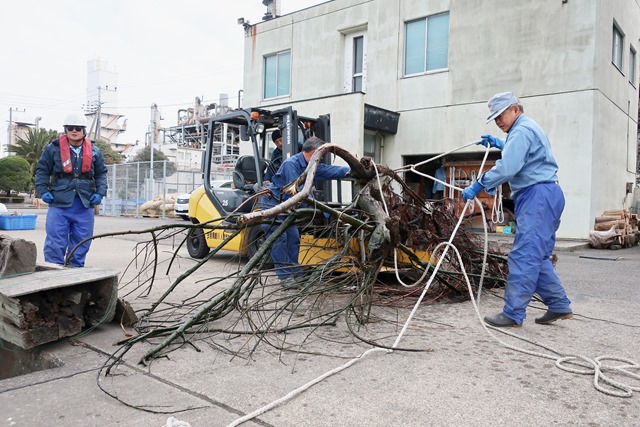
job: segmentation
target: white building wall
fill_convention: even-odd
[[[402,167],[405,155],[442,153],[478,139],[481,134],[505,135],[492,123],[485,124],[487,114],[486,101],[497,92],[512,91],[520,98],[526,113],[545,129],[553,146],[567,203],[558,236],[584,238],[592,228],[594,218],[604,210],[622,208],[626,183],[635,181],[638,99],[637,82],[630,84],[628,80],[629,42],[640,53],[640,5],[634,0],[542,0],[505,6],[502,0],[335,0],[253,26],[245,44],[245,106],[295,105],[301,115],[330,113],[332,120],[332,141],[342,144],[343,139],[361,154],[363,137],[361,124],[363,110],[334,95],[343,93],[345,60],[344,36],[355,31],[366,31],[366,92],[361,102],[401,113],[397,135],[385,135],[381,161],[393,168]],[[450,11],[449,66],[447,70],[419,76],[403,77],[405,21]],[[266,101],[262,99],[264,56],[291,48],[292,71],[290,96]],[[625,34],[623,71],[612,65],[612,31],[614,19]]]

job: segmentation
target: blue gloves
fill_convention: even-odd
[[[98,205],[101,203],[103,196],[99,194],[95,193],[89,197],[89,200],[90,204],[94,205]]]
[[[462,191],[462,196],[463,200],[465,203],[470,200],[473,200],[479,192],[483,190],[485,188],[477,181],[475,181],[472,185],[466,188]]]
[[[48,204],[52,203],[54,201],[54,197],[51,192],[46,192],[41,196],[42,201]]]
[[[503,140],[492,135],[482,135],[481,138],[482,140],[476,144],[483,145],[486,147],[497,148],[501,150],[503,149],[504,145],[504,140]]]

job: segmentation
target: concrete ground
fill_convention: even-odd
[[[640,379],[613,373],[612,378],[636,388],[630,398],[613,397],[594,388],[594,376],[574,374],[560,369],[554,364],[559,355],[581,355],[590,359],[606,355],[640,361],[640,247],[615,251],[588,249],[583,242],[562,241],[557,244],[557,269],[573,302],[574,318],[547,326],[537,325],[532,320],[543,312],[539,304],[531,305],[524,327],[503,332],[483,329],[472,303],[420,305],[398,347],[420,351],[371,352],[343,370],[323,380],[302,393],[242,425],[281,426],[499,426],[526,425],[593,426],[640,426]],[[276,335],[271,339],[289,349],[285,352],[265,345],[250,355],[247,350],[234,357],[225,349],[240,349],[256,342],[241,333],[204,337],[193,346],[183,347],[145,366],[137,362],[157,341],[135,345],[112,376],[98,378],[98,372],[130,330],[112,321],[84,335],[38,348],[38,356],[53,362],[57,366],[0,381],[0,426],[134,426],[155,427],[180,424],[168,422],[169,416],[195,426],[225,426],[356,358],[373,347],[355,338],[341,318],[334,327]],[[113,268],[126,280],[139,265],[127,268],[143,235],[108,237],[94,242],[86,265]],[[356,331],[361,336],[392,346],[412,308],[410,300],[404,308],[393,306],[375,308],[372,322]],[[227,253],[210,260],[178,289],[176,298],[195,293],[208,285],[207,279],[237,268],[237,260]],[[96,217],[95,234],[128,230],[141,230],[181,220]],[[194,265],[183,246],[169,273],[167,262],[156,274],[152,297],[163,291],[183,271]],[[41,261],[46,211],[23,211],[40,213],[35,230],[4,231],[0,233],[35,241]],[[500,293],[483,292],[479,315],[493,314],[501,309]],[[178,247],[180,237],[160,243],[160,257],[166,260]],[[150,298],[135,299],[136,292],[125,297],[137,308],[148,306]],[[292,312],[292,318],[308,315],[309,306]],[[122,280],[120,296],[135,286]],[[213,327],[242,328],[219,320]],[[617,365],[624,363],[604,360],[604,364]],[[498,238],[508,246],[508,236]],[[640,374],[639,366],[629,372]]]

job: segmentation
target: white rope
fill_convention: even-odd
[[[492,213],[491,220],[492,218],[492,223],[497,224],[504,222],[504,214],[502,196],[502,186],[498,186],[496,193],[494,196],[494,200],[492,208]]]
[[[191,427],[191,426],[188,422],[177,420],[177,419],[173,417],[169,417],[166,422],[165,427]]]
[[[577,374],[594,375],[594,387],[599,391],[612,396],[623,397],[631,397],[633,391],[640,392],[640,386],[632,386],[614,380],[602,372],[607,371],[631,377],[640,382],[640,375],[630,371],[636,369],[640,370],[640,364],[630,359],[611,356],[600,356],[593,359],[579,355],[564,355],[548,346],[489,325],[485,323],[480,312],[479,303],[486,269],[488,252],[488,234],[486,217],[480,201],[476,198],[467,202],[448,241],[441,243],[434,248],[429,262],[430,266],[440,247],[444,249],[430,277],[391,348],[387,349],[374,347],[365,351],[358,356],[304,384],[286,395],[230,423],[227,427],[234,427],[259,416],[301,394],[316,384],[337,373],[341,372],[372,353],[379,352],[391,353],[399,344],[423,299],[431,285],[447,254],[448,250],[452,249],[457,259],[467,286],[471,301],[479,321],[485,332],[505,347],[515,351],[556,361],[556,366],[560,369]],[[477,299],[475,296],[459,252],[452,242],[464,218],[467,211],[473,203],[477,203],[482,217],[484,236],[483,259],[478,288]],[[491,330],[496,330],[512,337],[546,349],[560,356],[558,357],[521,348],[507,343],[496,336]],[[415,167],[476,143],[476,141],[413,166],[407,169],[424,176],[429,176],[414,169]],[[624,361],[624,365],[612,366],[600,363],[604,360]],[[480,176],[488,155],[488,147],[478,174]],[[431,177],[433,179],[459,191],[462,189]],[[600,385],[600,380],[607,384],[618,391],[605,388]],[[585,369],[570,368],[567,364],[579,365]],[[380,179],[374,162],[378,184],[381,191]],[[427,275],[428,265],[418,283]],[[383,197],[384,211],[388,213],[386,204]],[[394,261],[398,260],[394,251]]]

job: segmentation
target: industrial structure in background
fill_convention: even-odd
[[[181,170],[197,171],[202,169],[201,163],[208,131],[209,119],[214,116],[225,114],[233,110],[229,105],[229,95],[220,93],[218,102],[204,103],[200,97],[196,97],[193,105],[178,109],[175,123],[165,128],[161,127],[161,112],[157,104],[152,103],[148,131],[145,136],[143,146],[152,145],[160,151]],[[126,117],[118,112],[118,76],[116,71],[110,68],[107,62],[99,59],[92,59],[87,62],[87,99],[83,107],[87,120],[87,134],[93,140],[102,140],[109,144],[114,151],[122,155],[125,161],[133,155],[137,142],[125,142],[120,135],[126,131],[127,123]],[[238,157],[239,129],[225,125],[220,125],[213,130],[216,142],[213,160],[220,169],[228,168],[232,169]],[[8,145],[13,145],[18,138],[26,139],[30,129],[38,129],[41,118],[37,116],[33,122],[14,119],[16,113],[25,114],[25,109],[12,107],[9,111],[10,118],[7,130]],[[0,157],[11,155],[3,145],[0,149]],[[241,103],[241,89],[238,93],[238,107]]]
[[[202,159],[207,142],[207,136],[209,132],[210,118],[226,114],[234,110],[229,105],[229,96],[223,93],[219,95],[219,102],[204,104],[200,97],[196,97],[192,107],[182,108],[177,111],[175,125],[164,128],[159,127],[160,122],[154,115],[154,106],[152,106],[152,115],[150,128],[145,145],[153,143],[154,148],[162,152],[167,158],[175,163],[178,169],[187,170],[202,170]],[[213,140],[212,149],[212,161],[218,169],[232,169],[239,156],[240,128],[224,123],[216,123],[211,131]],[[242,100],[238,96],[238,106]]]
[[[118,77],[117,72],[109,67],[107,62],[98,58],[87,61],[87,102],[83,107],[88,120],[87,134],[93,140],[101,140],[107,142],[113,150],[121,154],[125,159],[132,153],[135,143],[124,143],[118,140],[118,136],[126,130],[126,119],[118,111],[117,85]]]
[[[28,134],[29,129],[33,129],[38,130],[41,117],[35,117],[34,123],[16,120],[14,120],[13,115],[15,113],[24,113],[27,111],[23,108],[10,107],[9,112],[9,122],[7,128],[7,141],[6,145],[0,143],[0,158],[6,157],[14,154],[8,151],[8,146],[14,145],[18,138],[26,139]]]

